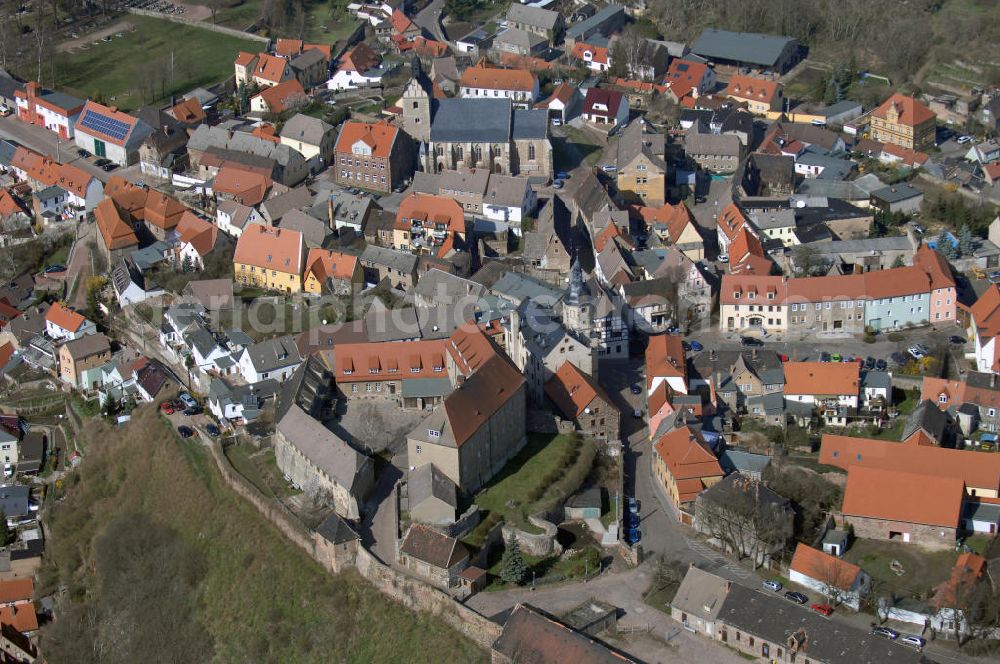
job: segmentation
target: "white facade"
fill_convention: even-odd
[[[268,379],[273,379],[279,382],[289,379],[301,362],[297,361],[286,366],[266,371],[260,371],[253,364],[250,353],[248,349],[244,349],[240,356],[238,364],[239,372],[246,381],[250,383],[256,383]]]
[[[370,71],[378,73],[369,77],[364,73],[351,70],[340,69],[327,81],[326,86],[328,90],[347,90],[356,89],[360,87],[375,86],[381,83],[383,71],[379,69]]]
[[[63,113],[52,110],[36,102],[34,109],[28,109],[29,99],[16,98],[18,116],[28,111],[35,118],[34,122],[38,125],[38,118],[42,119],[42,125],[47,129],[66,139],[74,137],[74,126],[80,115],[79,113],[72,116],[67,116]]]
[[[534,82],[532,90],[516,90],[493,88],[483,88],[462,86],[460,93],[460,97],[465,98],[507,98],[512,100],[515,106],[525,108],[529,104],[533,103],[537,99],[539,92],[539,85],[537,79]]]
[[[216,218],[217,225],[221,231],[234,238],[239,238],[242,234],[244,227],[236,226],[232,224],[232,217],[220,207],[217,209]],[[262,216],[255,208],[250,208],[247,217],[246,224],[257,223],[257,224],[266,225]]]
[[[785,396],[786,400],[795,401],[800,403],[817,404],[825,402],[827,398],[836,398],[838,406],[854,408],[858,408],[858,395],[835,395],[791,394],[786,391]]]
[[[49,320],[46,320],[46,334],[51,338],[57,340],[72,341],[87,335],[97,334],[96,325],[91,321],[86,319],[77,331],[71,331],[56,324]]]
[[[850,588],[845,589],[835,588],[828,584],[808,576],[794,569],[790,569],[789,576],[790,581],[803,587],[808,588],[837,603],[845,605],[857,611],[860,607],[860,596],[868,591],[869,580],[867,573],[861,571],[851,584]]]
[[[101,151],[97,147],[98,143],[103,145],[104,158],[106,158],[122,167],[128,166],[130,164],[128,152],[124,146],[117,145],[108,141],[103,137],[96,137],[88,133],[84,130],[80,129],[75,132],[74,140],[77,147],[84,149],[93,154],[100,155]]]

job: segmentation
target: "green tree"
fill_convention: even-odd
[[[526,576],[526,570],[522,554],[520,550],[519,544],[515,536],[512,533],[506,544],[501,561],[501,579],[506,583],[519,585],[523,583]]]
[[[8,525],[5,513],[0,509],[0,546],[7,546],[13,542],[16,535]]]
[[[905,267],[905,262],[903,259],[902,255],[897,255],[893,262],[891,266],[892,268]]]
[[[958,233],[959,249],[960,255],[969,256],[974,253],[976,246],[976,241],[973,233],[968,224],[963,224],[959,229]]]
[[[193,269],[193,264],[192,259],[190,255],[185,255],[182,264],[182,271],[189,274]]]
[[[946,229],[942,229],[936,239],[936,248],[944,257],[950,260],[956,257],[956,251],[948,234]]]

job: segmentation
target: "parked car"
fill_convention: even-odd
[[[833,612],[833,608],[827,604],[813,603],[810,608],[814,611],[824,616],[829,617]]]
[[[770,590],[774,592],[779,592],[783,587],[781,583],[777,581],[771,581],[769,580],[762,583],[763,588]]]
[[[221,433],[220,429],[214,424],[210,423],[206,425],[206,431],[210,437],[218,437]]]
[[[187,426],[183,426],[178,427],[178,433],[181,437],[186,439],[192,437],[194,434],[194,430]]]
[[[638,383],[632,383],[630,386],[630,392],[635,395],[638,395],[642,393],[642,389]]]
[[[570,174],[565,171],[561,171],[555,174],[555,179],[562,180],[566,180],[570,178]]]
[[[110,172],[114,170],[118,167],[118,163],[111,162],[106,164],[101,167],[105,172]]]
[[[907,349],[907,351],[914,359],[919,360],[926,356],[926,352],[917,346],[912,346]]]
[[[887,639],[894,640],[899,637],[899,632],[890,628],[886,627],[876,627],[870,632],[874,635],[880,636]]]
[[[790,357],[786,354],[781,353],[777,353],[780,362],[788,362]]]
[[[876,362],[873,357],[870,356],[865,359],[864,363],[863,368],[867,370],[874,370]]]
[[[633,411],[633,417],[636,419],[640,419],[643,417],[643,413],[641,409],[636,407]]]
[[[624,515],[624,519],[625,523],[627,529],[635,529],[639,527],[640,521],[638,514],[630,512],[626,512]]]
[[[949,342],[954,345],[964,345],[968,340],[964,337],[956,335],[952,335],[949,339]]]
[[[695,352],[699,352],[703,350],[704,346],[699,342],[695,340],[689,341],[690,349]]]
[[[44,270],[45,274],[55,274],[65,272],[67,268],[65,266],[57,264],[47,266]]]
[[[802,593],[795,591],[787,591],[784,595],[786,599],[801,605],[805,605],[808,601],[808,597]]]
[[[76,151],[79,157],[84,158],[88,158],[92,156],[90,152],[85,149],[80,148]]]
[[[899,639],[900,643],[910,646],[918,650],[922,650],[926,644],[926,640],[921,637],[913,635],[905,635]]]
[[[638,514],[639,508],[638,502],[636,498],[632,496],[626,496],[626,508],[629,513]]]
[[[556,117],[552,117],[551,122],[552,126],[561,126],[562,122],[561,118]]]
[[[719,263],[728,263],[729,261],[729,257],[727,253],[724,253],[719,255],[717,259]]]
[[[617,166],[613,164],[605,164],[600,167],[604,172],[608,172],[608,173],[617,171]]]
[[[184,408],[189,408],[194,407],[198,405],[198,403],[191,395],[186,392],[182,392],[178,397],[178,401],[183,404]]]
[[[879,371],[883,371],[887,370],[888,366],[886,360],[882,359],[877,359],[875,362],[875,368]]]
[[[562,189],[564,185],[563,181],[558,179],[553,181],[552,185],[553,189]]]
[[[204,412],[203,408],[199,405],[195,404],[197,405],[189,407],[183,410],[183,414],[186,416],[192,416],[200,414]]]
[[[831,361],[831,357],[829,353],[824,351],[820,353],[820,362],[829,362]]]
[[[0,104],[0,116],[5,117],[12,115],[13,112],[11,108],[5,104]]]
[[[971,136],[967,135],[962,135],[956,139],[956,142],[961,145],[964,144],[971,142],[973,139]]]
[[[94,162],[95,166],[100,167],[102,167],[108,164],[112,161],[106,158],[99,158]]]
[[[910,359],[904,354],[900,352],[895,352],[890,356],[890,360],[895,364],[900,366],[906,364]]]
[[[638,528],[628,528],[625,532],[625,540],[628,545],[633,545],[641,541],[641,530]]]
[[[172,401],[166,401],[160,404],[160,408],[161,412],[167,415],[171,415],[175,413],[174,405]]]
[[[842,361],[842,356],[838,353],[833,353],[830,357],[832,362],[838,362],[838,363]]]
[[[741,346],[746,347],[761,347],[765,345],[761,340],[751,337],[741,337]]]

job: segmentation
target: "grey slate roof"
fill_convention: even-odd
[[[347,542],[359,540],[359,536],[346,521],[334,512],[333,512],[316,528],[315,532],[329,542],[333,544],[342,544]]]
[[[563,292],[545,283],[515,272],[506,272],[501,278],[494,283],[491,289],[495,294],[518,304],[527,300],[538,301],[547,306],[553,306],[561,299]]]
[[[299,363],[303,361],[291,334],[260,342],[248,347],[245,351],[250,354],[250,359],[257,372],[267,372]]]
[[[566,32],[566,38],[579,39],[618,13],[623,13],[625,9],[621,6],[613,3],[604,7],[592,16],[569,27]]]
[[[432,463],[426,463],[418,467],[409,473],[408,484],[408,494],[411,507],[417,505],[434,496],[454,508],[458,507],[457,488],[454,482],[443,473]]]
[[[756,474],[762,473],[770,464],[770,457],[762,454],[756,454],[739,450],[729,449],[723,451],[719,458],[720,465],[726,474],[739,471]]]
[[[549,41],[544,37],[535,33],[531,33],[515,28],[508,28],[499,33],[493,42],[496,44],[510,44],[519,48],[530,51],[540,44]],[[521,6],[516,4],[511,7],[517,6]]]
[[[876,190],[871,193],[871,197],[890,203],[894,203],[899,202],[923,195],[921,190],[908,183],[903,182]]]
[[[716,155],[738,157],[741,149],[741,143],[739,137],[734,134],[714,134],[692,131],[686,135],[684,143],[685,151],[691,155]]]
[[[541,139],[547,137],[548,123],[548,113],[545,109],[532,110],[518,109],[513,112],[513,126],[511,138],[516,139]]]
[[[926,661],[919,652],[870,633],[864,630],[825,618],[805,607],[794,604],[775,594],[747,588],[735,583],[730,585],[717,618],[725,622],[733,628],[777,644],[785,644],[792,635],[799,633],[807,639],[802,654],[811,661],[850,664],[883,664],[890,661],[896,664],[919,664]]]
[[[883,389],[891,389],[892,383],[892,377],[888,372],[880,371],[866,371],[862,376],[862,388]]]
[[[280,137],[315,145],[320,145],[324,136],[333,130],[332,126],[320,119],[298,113],[288,120],[284,125],[280,133]],[[318,53],[321,58],[325,57],[318,49],[310,49],[306,52]]]
[[[333,232],[327,224],[300,210],[293,209],[283,215],[278,225],[282,228],[287,228],[301,232],[304,240],[308,245],[317,247],[322,246],[324,242]]]
[[[465,142],[502,143],[510,140],[512,123],[511,102],[507,99],[486,99],[455,98],[440,100],[432,121],[431,132],[431,140],[435,142]]]
[[[902,439],[905,440],[918,431],[923,430],[937,442],[941,442],[948,423],[948,415],[943,411],[932,401],[925,399],[907,417],[903,428]]]
[[[11,486],[0,486],[0,508],[2,508],[4,515],[9,518],[19,518],[28,515],[28,507],[29,487],[21,485],[13,485]]]
[[[554,11],[534,6],[530,6],[515,2],[511,5],[506,17],[508,21],[529,25],[543,29],[550,30],[554,28],[559,18],[559,13]]]
[[[291,406],[277,424],[277,430],[292,445],[315,466],[339,484],[349,490],[354,486],[360,470],[368,463],[368,459],[295,404]]]
[[[775,64],[788,43],[795,41],[793,38],[755,33],[742,33],[708,28],[702,32],[691,48],[692,52],[708,59],[732,61],[770,67]]]
[[[410,274],[416,269],[417,257],[413,254],[391,250],[373,245],[367,245],[361,256],[362,263],[370,263],[385,266],[401,272],[405,274]]]

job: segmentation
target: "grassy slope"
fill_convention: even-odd
[[[60,68],[59,87],[69,92],[91,97],[99,92],[107,98],[116,97],[113,103],[125,109],[133,110],[152,99],[143,100],[141,82],[149,78],[151,68],[167,73],[172,50],[174,57],[174,81],[165,85],[165,99],[172,94],[184,94],[194,87],[214,84],[232,75],[235,55],[239,50],[261,51],[261,43],[150,17],[131,16],[127,19],[135,25],[137,29],[107,43],[103,42],[86,50],[65,56]]]
[[[110,430],[104,425],[90,425],[92,441],[78,483],[50,513],[51,536],[43,584],[69,583],[71,596],[99,603],[102,598],[93,596],[94,543],[108,519],[131,510],[145,513],[172,530],[196,550],[205,571],[200,584],[193,618],[202,624],[214,643],[214,661],[325,661],[396,662],[404,651],[409,662],[482,661],[485,655],[438,620],[409,612],[385,599],[354,572],[331,577],[221,483],[209,454],[195,443],[180,441],[149,406],[124,430]]]

